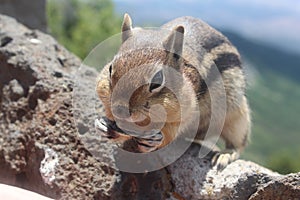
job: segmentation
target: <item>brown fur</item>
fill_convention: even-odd
[[[232,153],[216,157],[216,163],[222,167],[238,157],[239,153],[243,150],[250,132],[250,110],[244,93],[245,87],[245,79],[240,63],[240,57],[235,47],[223,35],[200,20],[190,17],[184,17],[176,19],[161,27],[172,31],[157,31],[138,29],[132,29],[130,16],[126,14],[124,18],[123,27],[122,44],[118,53],[115,57],[112,62],[106,65],[100,75],[97,86],[97,92],[104,105],[106,113],[106,117],[115,121],[115,117],[112,113],[113,104],[125,106],[127,105],[119,99],[111,104],[111,96],[112,92],[125,73],[129,77],[127,81],[122,82],[122,86],[125,90],[117,91],[120,96],[128,87],[136,87],[137,90],[133,93],[127,106],[131,114],[131,119],[140,125],[148,125],[150,117],[148,112],[144,113],[147,117],[142,122],[141,112],[146,105],[151,106],[157,104],[162,105],[166,111],[167,117],[166,122],[161,131],[164,136],[163,142],[158,148],[164,147],[185,131],[189,131],[189,127],[195,123],[193,116],[194,111],[199,108],[201,114],[197,137],[199,139],[203,139],[208,128],[211,115],[211,105],[210,94],[207,90],[207,84],[203,81],[206,77],[209,81],[214,81],[210,74],[212,67],[216,66],[221,73],[226,94],[227,111],[224,125],[222,129],[221,137],[225,140],[227,151],[231,149]],[[165,74],[167,83],[176,86],[175,91],[184,102],[179,103],[178,99],[171,90],[163,88],[157,93],[150,93],[148,85],[137,87],[140,83],[141,79],[150,80],[151,76],[163,65],[167,65],[174,68],[181,76],[175,79]],[[154,120],[161,121],[160,117],[164,113],[152,113]],[[152,67],[145,70],[137,67],[143,65],[151,65]],[[112,66],[111,78],[109,75],[109,67]],[[217,91],[219,86],[216,85],[212,88]],[[182,57],[175,56],[177,53]],[[181,122],[181,129],[178,128]],[[123,138],[127,140],[128,136]],[[169,51],[162,50],[165,48]],[[180,32],[178,35],[176,31]]]

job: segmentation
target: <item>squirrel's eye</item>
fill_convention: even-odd
[[[109,75],[111,78],[112,72],[112,63],[109,67]]]
[[[149,91],[151,92],[156,89],[160,88],[163,84],[164,80],[164,76],[162,70],[161,70],[157,72],[153,77],[150,83]]]

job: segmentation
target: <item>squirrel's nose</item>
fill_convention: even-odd
[[[130,117],[130,115],[129,108],[125,106],[121,105],[115,105],[117,106],[113,106],[112,112],[113,112],[114,117],[121,119],[125,119]]]

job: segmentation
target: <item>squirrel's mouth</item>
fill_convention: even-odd
[[[97,119],[95,121],[95,125],[96,129],[101,131],[107,139],[114,139],[118,138],[121,134],[128,136],[129,136],[137,143],[139,151],[142,152],[150,152],[156,150],[158,146],[160,146],[163,140],[163,135],[159,130],[155,130],[147,131],[147,133],[137,133],[131,130],[125,130],[125,131],[118,127],[116,122],[112,121],[105,117],[101,117],[103,118]]]

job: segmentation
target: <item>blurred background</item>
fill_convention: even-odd
[[[242,56],[248,79],[248,96],[252,110],[253,122],[251,142],[241,157],[250,160],[282,173],[287,173],[300,171],[300,65],[300,1],[296,0],[226,0],[222,1],[212,0],[199,1],[195,0],[174,0],[170,1],[150,0],[31,0],[29,5],[28,0],[0,0],[0,12],[13,16],[30,27],[42,30],[51,34],[68,49],[83,59],[99,43],[114,34],[119,33],[123,15],[126,11],[132,16],[134,26],[159,26],[165,22],[180,16],[189,15],[202,19],[226,35],[239,50]]]

